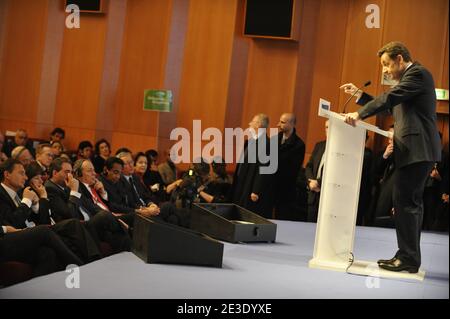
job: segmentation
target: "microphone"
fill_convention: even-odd
[[[360,89],[361,88],[357,87],[357,90],[350,96],[344,104],[343,112],[341,112],[345,114],[346,107],[347,105],[350,101],[356,94]],[[369,86],[371,83],[370,79],[369,81],[365,82],[363,86],[362,86],[363,88]]]

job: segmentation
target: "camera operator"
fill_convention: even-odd
[[[213,172],[207,182],[200,186],[198,190],[199,195],[202,202],[213,203],[224,203],[229,202],[229,194],[231,189],[232,183],[232,178],[227,173],[226,168],[226,164],[223,159],[219,157],[220,158],[215,158],[211,164]]]

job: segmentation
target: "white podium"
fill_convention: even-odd
[[[313,258],[309,262],[309,267],[346,272],[354,274],[381,277],[402,278],[423,280],[425,274],[424,270],[414,274],[387,271],[379,268],[376,262],[353,260],[353,248],[362,168],[366,136],[367,130],[389,137],[390,132],[384,131],[373,125],[359,120],[354,128],[344,122],[344,116],[330,111],[330,102],[320,99],[319,116],[329,118],[328,136],[324,156],[324,163],[317,225]],[[394,255],[395,251],[385,253]]]

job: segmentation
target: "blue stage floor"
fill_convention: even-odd
[[[121,253],[84,266],[80,268],[80,289],[67,289],[65,283],[68,273],[62,272],[56,273],[0,290],[0,298],[144,298],[185,299],[197,298],[202,299],[228,299],[232,298],[259,299],[344,298],[377,298],[381,299],[404,298],[449,298],[449,234],[422,233],[422,267],[426,272],[425,281],[418,281],[394,279],[382,279],[308,268],[308,261],[312,257],[316,225],[308,223],[276,221],[278,225],[277,236],[277,243],[239,244],[225,244],[223,263],[223,269],[191,266],[152,264],[146,264],[132,253]],[[354,254],[357,260],[373,260],[392,257],[396,250],[396,239],[395,230],[378,228],[357,227]]]

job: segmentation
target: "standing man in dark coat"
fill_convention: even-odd
[[[302,139],[296,133],[295,124],[296,126],[296,118],[294,114],[290,113],[285,113],[281,115],[278,125],[279,130],[278,139],[278,169],[275,175],[274,188],[274,196],[275,218],[285,220],[300,220],[300,216],[296,213],[296,180],[304,159],[305,151],[305,145]]]
[[[323,169],[324,165],[323,156],[325,151],[326,145],[326,140],[317,142],[314,148],[310,158],[308,162],[305,167],[305,174],[307,182],[308,196],[307,221],[310,222],[317,222],[321,187]],[[328,133],[328,128],[329,122],[328,119],[325,123],[325,130],[326,136]]]
[[[373,98],[364,93],[360,94],[358,103],[365,106],[356,112],[345,114],[345,121],[353,126],[357,120],[366,118],[388,109],[393,109],[394,125],[394,157],[396,172],[394,183],[394,207],[398,245],[399,249],[394,258],[387,260],[379,260],[378,263],[381,268],[393,271],[401,271],[405,270],[411,273],[417,273],[421,263],[420,244],[420,234],[423,216],[423,195],[425,182],[435,162],[440,161],[441,155],[440,142],[436,122],[436,96],[433,78],[430,72],[417,62],[413,63],[408,50],[401,42],[391,42],[378,51],[378,55],[383,68],[383,73],[399,83],[380,96]],[[344,88],[346,93],[353,94],[359,90],[352,84],[345,84],[340,88]]]
[[[254,135],[244,144],[244,152],[240,162],[236,168],[233,180],[232,193],[232,202],[266,218],[272,218],[272,214],[273,196],[271,186],[272,178],[272,174],[262,174],[260,168],[270,164],[263,164],[258,157],[258,146],[260,149],[265,142],[265,153],[270,157],[270,143],[266,133],[269,123],[269,119],[267,115],[263,114],[257,114],[252,120],[249,125],[252,130]],[[256,162],[249,161],[249,158],[256,158]],[[255,154],[248,154],[252,151],[256,151],[256,157]]]

